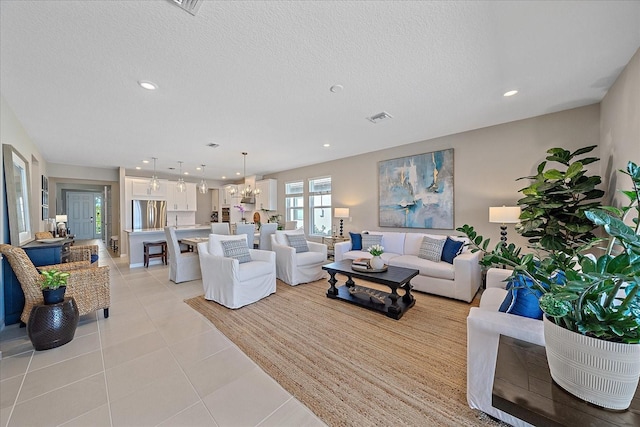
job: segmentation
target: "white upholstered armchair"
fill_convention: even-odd
[[[190,252],[181,253],[180,246],[177,239],[175,231],[175,227],[164,227],[169,258],[169,276],[170,280],[176,283],[200,279],[201,275],[199,260],[197,254]]]
[[[277,278],[290,285],[294,286],[303,283],[312,282],[326,277],[326,272],[321,268],[327,259],[327,246],[323,244],[309,241],[306,240],[303,230],[299,229],[290,231],[278,230],[271,237],[271,243],[272,249],[276,254],[276,272]]]
[[[276,258],[274,252],[250,249],[246,245],[246,237],[242,235],[220,235],[210,234],[208,242],[198,243],[198,253],[200,260],[205,299],[214,301],[226,307],[234,309],[253,303],[276,292]]]

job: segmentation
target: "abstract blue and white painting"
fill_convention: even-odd
[[[454,162],[453,149],[443,150],[379,162],[379,226],[384,227],[394,227],[440,229],[452,229],[454,224],[454,188],[453,184],[454,170]]]

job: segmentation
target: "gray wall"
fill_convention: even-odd
[[[345,221],[345,231],[360,231],[366,229],[381,229],[378,225],[378,194],[377,165],[378,161],[450,148],[454,148],[455,228],[469,223],[496,244],[499,239],[499,225],[488,223],[489,206],[514,205],[521,196],[518,190],[526,186],[526,181],[515,181],[520,177],[534,174],[536,165],[546,157],[546,150],[553,147],[561,147],[572,150],[589,145],[597,145],[599,141],[599,104],[588,106],[429,140],[274,174],[264,177],[278,179],[279,212],[284,213],[284,182],[328,175],[332,175],[332,204],[336,207],[349,207],[352,221]],[[526,246],[526,241],[518,236],[510,224],[509,229],[509,241]],[[417,229],[383,228],[389,231],[422,231]],[[435,234],[450,234],[453,230],[431,230]],[[594,175],[599,173],[599,166],[594,166]],[[597,148],[594,155],[599,155]]]
[[[616,195],[616,189],[630,189],[630,178],[615,172],[620,169],[626,169],[626,163],[631,160],[640,165],[640,48],[622,72],[601,103],[600,140],[603,163],[602,174],[609,196],[615,196],[615,203],[626,202],[626,198]]]

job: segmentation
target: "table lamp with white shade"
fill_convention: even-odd
[[[501,235],[501,241],[506,244],[507,238],[507,224],[512,223],[519,223],[520,221],[521,208],[518,206],[503,206],[499,207],[489,207],[489,223],[500,223]]]
[[[66,236],[67,232],[67,224],[68,219],[67,215],[56,215],[56,221],[58,233],[58,235],[62,237]]]
[[[349,218],[349,208],[334,208],[334,217],[339,218],[340,218],[340,237],[343,237],[343,224],[344,218]]]

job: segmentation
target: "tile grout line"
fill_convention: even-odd
[[[8,426],[10,422],[17,404],[17,401],[19,397],[23,387],[26,380],[27,373],[29,372],[29,368],[33,360],[35,350],[32,350],[31,356],[23,377],[19,388],[10,411],[9,416],[7,419],[7,423],[6,425]]]

